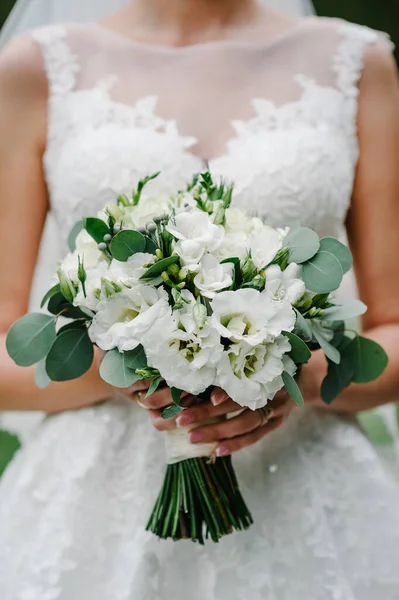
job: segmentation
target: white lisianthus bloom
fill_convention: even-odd
[[[240,405],[255,410],[265,406],[283,386],[282,374],[285,370],[293,376],[297,367],[287,355],[291,348],[288,339],[284,336],[279,336],[272,342],[252,346],[244,342],[233,344],[224,352],[217,369],[217,384],[228,393],[231,398]]]
[[[244,260],[248,254],[248,239],[247,235],[243,232],[236,231],[238,232],[232,232],[225,235],[221,244],[213,253],[219,260],[223,260],[227,258],[237,257],[241,260]]]
[[[232,233],[240,233],[248,235],[254,231],[260,229],[264,227],[263,222],[259,218],[255,217],[249,217],[246,213],[235,207],[229,207],[225,212],[225,217],[226,221],[225,228],[227,234]]]
[[[292,331],[295,324],[295,313],[289,302],[274,302],[266,295],[256,290],[248,288],[235,291],[220,292],[213,300],[211,304],[213,312],[211,319],[213,325],[223,338],[227,338],[234,342],[244,341],[253,346],[273,339],[284,331]]]
[[[81,230],[76,238],[74,252],[68,254],[61,263],[60,266],[64,273],[70,278],[73,283],[78,284],[78,256],[82,259],[86,270],[96,266],[99,261],[105,260],[102,253],[98,248],[98,245],[92,237],[88,234],[86,230]]]
[[[257,229],[249,236],[248,243],[255,266],[259,269],[265,268],[273,259],[282,246],[282,240],[278,231],[265,225],[262,229]]]
[[[200,243],[196,241],[188,240],[180,240],[174,243],[173,248],[174,253],[178,255],[185,271],[196,272],[200,269],[200,262],[205,252],[205,247]]]
[[[153,287],[139,284],[131,289],[126,289],[100,302],[97,307],[97,311],[89,331],[92,339],[102,349],[107,351],[116,348],[123,352],[136,348],[141,342],[141,338],[154,322],[170,312],[167,293],[161,288],[157,289]]]
[[[219,260],[214,256],[210,254],[205,254],[200,263],[200,270],[194,279],[194,284],[204,297],[211,299],[213,299],[218,291],[228,288],[232,285],[233,281],[232,274],[233,276],[234,265],[231,263],[220,264]]]
[[[139,280],[140,278],[150,266],[154,264],[154,255],[149,253],[137,253],[129,257],[126,262],[121,262],[113,259],[109,267],[108,276],[107,274],[108,279],[120,285],[120,284],[127,287],[132,287],[140,283]]]
[[[173,202],[170,196],[166,195],[162,195],[155,197],[146,196],[143,194],[139,202],[136,206],[132,206],[124,207],[124,213],[121,218],[124,228],[141,228],[152,222],[154,218],[161,217],[170,213],[170,212],[173,207]]]
[[[185,304],[182,309],[173,312],[169,309],[169,314],[160,319],[155,320],[152,326],[142,337],[142,342],[150,366],[158,369],[169,386],[182,389],[192,394],[198,394],[205,391],[208,387],[214,384],[216,375],[216,367],[223,353],[223,349],[218,332],[213,327],[208,316],[204,321],[203,326],[199,326],[194,314],[196,303],[194,297],[188,292],[184,292],[184,297],[191,304]]]
[[[82,285],[79,283],[78,292],[74,300],[74,305],[82,308],[86,308],[92,311],[96,311],[101,298],[101,285],[102,279],[108,277],[108,264],[106,261],[102,261],[95,266],[89,269],[86,269],[87,277],[85,284],[86,295],[84,294]]]
[[[166,227],[167,231],[173,235],[176,240],[181,241],[189,241],[194,242],[201,246],[206,251],[212,252],[221,244],[224,234],[224,228],[213,223],[208,214],[200,210],[194,209],[188,212],[184,212],[177,214],[171,219]]]
[[[266,280],[264,293],[268,295],[272,300],[279,301],[287,301],[294,306],[302,297],[306,290],[304,282],[299,278],[300,268],[297,264],[291,263],[283,272],[278,265],[271,265],[266,271]]]

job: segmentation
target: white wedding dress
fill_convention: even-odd
[[[48,417],[12,463],[0,484],[0,600],[284,600],[399,600],[399,487],[353,419],[298,408],[284,427],[234,458],[242,490],[255,519],[253,528],[202,548],[189,542],[160,542],[144,529],[163,477],[163,438],[151,426],[146,412],[127,400],[115,399],[95,407]],[[128,193],[141,177],[161,169],[162,175],[151,184],[153,193],[173,192],[204,167],[206,159],[212,172],[236,181],[236,204],[281,226],[302,222],[322,234],[339,235],[349,205],[358,153],[356,122],[358,85],[367,46],[379,42],[379,33],[340,21],[312,18],[302,20],[289,32],[268,43],[223,41],[176,49],[150,46],[133,42],[96,24],[47,27],[32,34],[32,52],[42,52],[49,83],[48,147],[43,161],[62,252],[70,229],[81,216],[91,215],[122,192]]]

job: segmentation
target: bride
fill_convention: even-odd
[[[3,600],[213,600],[398,600],[399,488],[357,426],[353,415],[399,397],[399,279],[397,275],[399,174],[396,163],[399,150],[399,85],[388,42],[374,31],[337,20],[290,16],[248,0],[135,0],[99,22],[50,26],[16,37],[0,56],[0,237],[2,241],[0,303],[2,342],[0,361],[0,409],[47,412],[49,416],[12,463],[0,483],[0,595]],[[163,466],[160,408],[170,402],[168,390],[161,390],[139,406],[140,385],[126,392],[109,388],[100,378],[96,366],[80,380],[37,389],[33,371],[18,369],[7,356],[4,336],[10,324],[25,312],[45,218],[50,209],[55,218],[60,253],[65,253],[68,234],[75,222],[134,187],[142,176],[159,169],[163,174],[151,184],[153,194],[174,192],[206,163],[213,173],[235,181],[237,203],[275,225],[306,224],[324,235],[338,235],[346,222],[361,296],[369,307],[364,326],[367,335],[383,344],[391,359],[387,371],[376,383],[351,387],[328,409],[317,394],[327,366],[317,351],[304,369],[300,381],[308,406],[298,410],[281,394],[276,398],[274,418],[264,425],[258,413],[244,413],[221,424],[197,427],[191,435],[191,443],[216,440],[220,456],[233,453],[239,479],[257,526],[204,548],[187,543],[160,542],[143,530],[161,481]],[[234,412],[235,406],[220,389],[210,404],[186,410],[182,419],[195,425],[208,417]],[[46,252],[56,258],[58,250],[50,244]]]

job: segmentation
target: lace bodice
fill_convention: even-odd
[[[381,37],[375,31],[336,20],[309,18],[298,22],[290,32],[268,43],[221,41],[174,49],[140,44],[96,24],[81,26],[57,26],[36,31],[33,35],[41,47],[49,83],[49,111],[48,144],[44,159],[52,207],[64,236],[80,217],[91,214],[120,193],[129,193],[143,175],[160,170],[162,176],[151,184],[153,193],[174,192],[207,164],[213,173],[235,181],[236,202],[275,225],[283,226],[300,223],[316,228],[320,233],[336,234],[344,219],[350,200],[358,151],[356,132],[357,86],[362,70],[365,47]]]

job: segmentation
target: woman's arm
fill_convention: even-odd
[[[1,276],[0,293],[0,410],[37,410],[51,412],[79,407],[101,401],[111,395],[111,389],[101,380],[96,365],[81,379],[67,383],[53,383],[45,390],[39,390],[34,381],[34,368],[19,368],[8,356],[5,345],[6,333],[11,324],[27,311],[31,284],[44,223],[48,208],[48,201],[42,166],[42,158],[46,142],[47,100],[47,87],[40,53],[27,36],[14,41],[0,57],[0,272]]]
[[[364,335],[380,343],[389,355],[389,364],[384,374],[375,382],[365,385],[352,385],[332,404],[331,411],[357,412],[393,401],[399,402],[399,85],[395,62],[385,46],[379,45],[368,49],[365,59],[365,69],[360,85],[358,125],[360,149],[360,157],[351,208],[348,216],[347,229],[355,267],[360,297],[369,306],[363,322]],[[324,406],[316,392],[325,374],[325,360],[317,352],[304,371],[304,387],[310,386],[309,393],[315,405]]]

